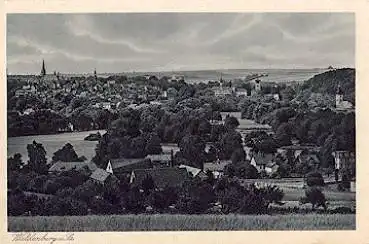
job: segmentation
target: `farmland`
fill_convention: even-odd
[[[342,230],[351,230],[355,229],[355,214],[311,214],[273,215],[174,215],[164,214],[162,215],[116,215],[98,216],[94,215],[88,216],[45,216],[23,217],[8,217],[8,231],[12,232],[25,231],[158,231],[169,230],[173,231],[184,230],[319,230],[331,229]]]

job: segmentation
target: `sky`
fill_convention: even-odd
[[[44,58],[48,74],[56,71],[63,73],[92,73],[95,67],[98,73],[145,71],[209,70],[217,69],[292,68],[325,68],[331,65],[335,67],[355,67],[355,15],[350,13],[104,13],[93,14],[7,14],[7,64],[8,74],[35,74],[40,72],[42,62]]]

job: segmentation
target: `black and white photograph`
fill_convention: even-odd
[[[7,145],[6,188],[7,228],[9,232],[97,232],[172,231],[356,230],[356,172],[355,13],[350,12],[141,12],[59,13],[6,13],[6,81]]]

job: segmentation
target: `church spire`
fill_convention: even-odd
[[[45,76],[46,74],[45,63],[43,59],[42,63],[41,76]]]

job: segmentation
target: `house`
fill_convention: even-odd
[[[150,154],[146,156],[145,159],[149,159],[152,163],[153,165],[158,166],[172,166],[172,158],[171,154]]]
[[[317,154],[309,152],[305,150],[295,156],[295,164],[302,164],[309,165],[313,167],[318,167],[320,163],[320,161],[317,155]]]
[[[228,88],[224,88],[221,86],[220,88],[214,87],[213,89],[215,96],[223,96],[232,95],[233,90],[232,89],[227,87]]]
[[[335,175],[336,181],[340,181],[342,178],[343,174],[347,174],[347,172],[351,178],[355,177],[355,169],[356,165],[355,154],[354,152],[345,151],[341,150],[342,151],[334,151],[332,154],[335,160]]]
[[[55,163],[48,169],[48,173],[57,174],[61,174],[59,173],[66,172],[71,170],[82,171],[87,170],[91,172],[95,171],[97,168],[96,164],[95,164],[92,162],[65,162],[59,161]]]
[[[17,97],[24,96],[26,93],[26,91],[22,89],[19,89],[15,91],[15,96]]]
[[[114,184],[114,183],[118,182],[118,178],[114,175],[111,173],[107,172],[107,171],[100,168],[97,168],[90,176],[90,178],[99,184],[104,185],[110,184]]]
[[[276,101],[280,101],[280,95],[278,93],[274,93],[276,94],[273,94],[273,99]]]
[[[35,112],[36,111],[32,108],[28,108],[24,110],[23,115],[29,115]]]
[[[208,179],[207,178],[207,176],[205,172],[198,168],[193,167],[186,165],[182,165],[184,164],[180,165],[179,164],[178,168],[182,168],[186,169],[189,175],[193,178],[198,178],[202,180]]]
[[[162,189],[167,186],[176,187],[180,187],[186,181],[190,179],[190,177],[185,168],[171,168],[166,168],[143,169],[133,170],[130,177],[130,184],[140,187],[142,185],[142,181],[148,176],[152,178],[157,189]]]
[[[279,165],[277,163],[273,162],[270,162],[265,165],[265,170],[266,174],[270,175],[268,176],[272,175],[278,171]]]
[[[219,178],[224,174],[224,170],[226,166],[232,163],[232,161],[230,160],[217,160],[216,162],[206,163],[204,163],[204,172],[205,172],[209,171],[213,173],[214,177],[215,178]]]
[[[274,156],[273,154],[263,153],[258,153],[253,155],[252,155],[250,163],[257,169],[259,173],[263,171],[265,171],[266,165],[269,163],[274,162]]]
[[[185,77],[182,75],[172,75],[171,79],[168,81],[172,82],[176,82],[183,81],[185,80]]]
[[[108,102],[103,102],[101,105],[103,109],[105,109],[110,110],[111,108],[111,104]]]
[[[285,146],[281,147],[277,149],[277,153],[281,154],[283,156],[287,156],[288,152],[292,152],[290,153],[296,158],[302,153],[305,151],[306,152],[313,153],[317,153],[320,151],[320,147],[316,147],[318,146],[308,144],[300,145],[295,141],[294,141],[293,145]]]
[[[127,173],[129,173],[133,170],[139,169],[143,169],[152,168],[152,164],[150,160],[143,158],[120,158],[116,159],[111,159],[108,163],[107,170],[109,166],[109,171],[116,175]]]
[[[248,93],[246,89],[242,88],[237,88],[236,90],[236,94],[238,97],[241,96],[248,96]]]

